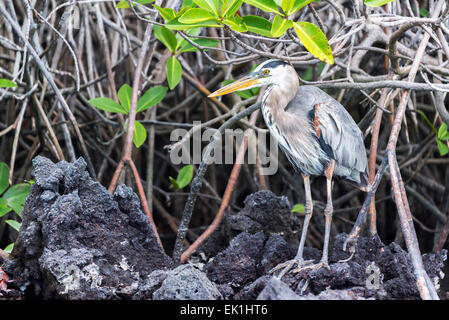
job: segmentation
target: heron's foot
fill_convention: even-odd
[[[349,235],[345,240],[343,244],[343,251],[347,251],[351,253],[355,251],[355,247],[357,243],[357,237],[351,237],[351,235]]]
[[[357,236],[353,236],[350,234],[346,239],[343,245],[343,251],[347,252],[351,255],[346,259],[341,260],[338,262],[346,262],[350,260],[351,260],[354,255],[356,250],[356,246],[358,238]]]
[[[286,262],[279,264],[275,267],[270,270],[269,273],[273,273],[277,271],[282,270],[278,277],[281,278],[293,268],[297,265],[297,268],[302,268],[307,266],[313,263],[313,260],[305,260],[301,258],[297,258],[295,257],[294,259],[286,261]]]
[[[326,269],[330,270],[330,268],[328,262],[326,261],[321,260],[321,261],[315,264],[306,265],[293,270],[293,271],[291,272],[296,273],[306,270],[318,270],[322,268],[326,268]]]

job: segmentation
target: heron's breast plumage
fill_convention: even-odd
[[[313,128],[308,118],[289,115],[281,108],[275,107],[285,104],[282,100],[286,98],[281,94],[277,94],[277,91],[272,91],[272,87],[268,87],[262,100],[262,114],[266,124],[271,134],[276,140],[284,153],[292,164],[303,173],[309,175],[322,175],[326,166],[330,160],[329,156],[324,152],[315,136]]]

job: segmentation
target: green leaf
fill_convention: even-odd
[[[183,70],[181,65],[177,58],[173,56],[171,56],[167,61],[166,65],[167,79],[170,90],[173,90],[177,85],[180,82]]]
[[[166,27],[155,25],[153,28],[155,36],[159,40],[173,53],[176,51],[177,45],[177,40],[173,32],[166,28]]]
[[[447,132],[441,136],[440,140],[445,141],[449,140],[449,132]]]
[[[0,88],[12,88],[17,87],[17,84],[10,80],[6,79],[0,79]]]
[[[281,7],[285,14],[286,13],[290,11],[293,6],[295,2],[295,0],[282,0],[281,5]]]
[[[237,32],[246,32],[249,30],[248,29],[243,20],[240,16],[236,16],[234,17],[230,17],[223,19],[223,23],[224,23],[228,26],[233,30]]]
[[[191,181],[193,177],[194,170],[193,165],[187,165],[183,167],[179,172],[176,180],[179,187],[179,189],[181,189],[188,185]]]
[[[204,9],[198,8],[191,8],[186,11],[178,20],[180,23],[187,24],[193,24],[203,22],[203,21],[214,20],[215,18],[211,13]]]
[[[23,206],[28,195],[30,193],[31,185],[27,183],[20,183],[22,184],[17,184],[11,187],[7,190],[3,196],[3,197],[7,202],[8,206],[11,208],[20,216]]]
[[[228,17],[226,18],[232,17],[234,16],[241,6],[243,2],[243,0],[224,0],[224,1],[221,12],[222,17]]]
[[[177,30],[187,30],[198,27],[224,27],[216,21],[214,20],[203,21],[203,22],[192,24],[183,24],[178,21],[179,17],[166,23],[165,26],[170,29]]]
[[[301,9],[307,5],[314,1],[315,0],[296,0],[293,5],[289,10],[287,13],[287,15],[290,15]]]
[[[194,39],[193,42],[194,42],[200,46],[205,47],[217,47],[219,43],[219,41],[214,39],[200,38],[198,39]]]
[[[189,7],[193,7],[193,0],[184,0],[182,6],[181,5],[181,10]]]
[[[190,43],[183,37],[178,33],[177,32],[176,36],[178,43],[177,51],[176,54],[179,53],[179,48],[186,46],[186,45]],[[201,32],[201,28],[199,27],[195,27],[197,28],[192,28],[186,31],[189,35],[198,36]],[[193,40],[190,38],[189,38],[189,39]]]
[[[0,195],[8,188],[9,184],[9,171],[10,171],[9,167],[6,163],[2,162],[0,162]]]
[[[170,176],[169,175],[169,179],[175,189],[176,190],[180,189],[179,185],[175,179]]]
[[[132,88],[127,84],[123,84],[120,88],[118,92],[118,98],[123,108],[129,113],[131,101],[132,93]]]
[[[274,0],[245,0],[245,3],[247,3],[256,7],[266,12],[272,12],[280,15],[281,13],[278,11],[278,7]]]
[[[128,110],[124,109],[120,104],[109,98],[102,97],[98,98],[95,98],[88,101],[91,104],[99,109],[110,112],[126,114],[128,114]]]
[[[421,8],[420,7],[419,12],[422,17],[427,17],[428,15],[428,10],[424,9],[425,8]]]
[[[116,5],[116,8],[122,9],[129,8],[129,4],[128,1],[124,0],[121,0],[123,1],[119,1]],[[135,6],[134,3],[133,6]],[[132,1],[131,2],[132,4]]]
[[[180,10],[181,11],[176,12],[176,14],[175,18],[179,18],[181,16],[188,10],[192,8],[193,7],[187,7]]]
[[[432,123],[425,114],[422,110],[417,110],[418,113],[423,117],[426,122],[431,128],[434,132],[436,136],[437,135],[438,137],[438,133],[436,129]]]
[[[178,50],[177,53],[191,52],[195,52],[199,49],[194,46],[190,44],[186,44],[185,46],[180,49],[182,50]]]
[[[442,140],[443,136],[447,133],[447,126],[444,122],[440,127],[437,134],[438,139]]]
[[[247,27],[249,31],[268,37],[272,37],[271,34],[271,30],[272,26],[270,22],[266,19],[258,16],[249,15],[242,18]]]
[[[219,11],[214,0],[194,0],[192,1],[200,7],[208,11],[213,14],[217,17],[219,16]]]
[[[12,210],[11,208],[6,205],[8,204],[0,204],[0,217],[2,217],[8,213]],[[0,198],[0,200],[5,200],[2,198]]]
[[[178,33],[177,32],[176,36],[178,44],[176,50],[176,54],[180,53],[179,48],[183,48],[185,46],[189,44],[189,42],[183,37]],[[195,27],[197,28],[192,28],[186,31],[189,35],[193,35],[196,36],[200,34],[201,32],[201,28],[199,27]],[[188,50],[191,51],[196,51],[194,50]],[[188,39],[192,40],[191,38]]]
[[[14,247],[14,243],[10,243],[7,247],[5,247],[4,251],[9,254],[11,253]]]
[[[21,223],[15,220],[6,220],[5,222],[14,229],[18,232],[19,232],[21,225]]]
[[[184,39],[182,39],[180,43],[178,41],[179,45],[178,48],[175,54],[177,54],[185,52],[195,52],[199,50],[193,45],[188,42]],[[194,42],[191,38],[190,40]]]
[[[152,88],[151,88],[144,93],[138,101],[137,106],[137,112],[140,112],[148,109],[154,106],[165,98],[168,88],[164,86],[156,86]]]
[[[201,28],[199,27],[195,27],[197,28],[192,28],[187,31],[186,33],[193,36],[198,36],[201,32]],[[186,41],[185,39],[180,36],[179,36],[182,40]]]
[[[135,143],[136,148],[139,148],[145,141],[147,137],[147,133],[145,128],[140,122],[136,120],[134,124],[134,128],[133,139],[134,145]]]
[[[198,45],[202,47],[216,47],[219,43],[219,41],[218,40],[212,39],[201,38],[199,39],[193,39],[192,41]],[[186,41],[187,42],[181,49],[177,51],[177,53],[190,52],[194,52],[198,50],[196,47]]]
[[[293,22],[294,28],[299,38],[306,49],[313,55],[319,59],[327,63],[332,64],[334,63],[332,52],[332,50],[325,35],[318,27],[311,23],[302,21],[304,22]]]
[[[276,15],[273,21],[271,29],[271,33],[272,37],[280,37],[284,35],[288,28],[292,27],[293,25],[291,20],[284,19],[277,15]]]
[[[219,14],[219,17],[222,9],[222,7],[224,0],[213,0],[215,8],[217,8],[217,10]]]
[[[142,5],[153,3],[155,0],[137,0],[137,4],[138,3]]]
[[[449,149],[446,143],[438,139],[436,139],[439,151],[441,156],[443,156],[449,153]]]
[[[170,8],[163,8],[156,5],[153,5],[159,12],[161,16],[164,20],[169,21],[176,18],[176,11]]]
[[[303,204],[297,203],[299,204],[295,204],[292,209],[291,212],[303,214],[305,213],[305,206]]]
[[[5,199],[2,197],[0,197],[0,206],[7,206],[7,202],[6,199]]]
[[[116,8],[123,9],[130,8],[127,0],[122,0],[117,3]],[[142,5],[148,4],[153,2],[156,0],[139,0],[135,1],[130,1],[135,8],[136,4],[132,3],[134,2],[138,3]]]
[[[365,0],[364,3],[366,6],[371,7],[379,7],[385,5],[387,3],[395,1],[393,0]]]

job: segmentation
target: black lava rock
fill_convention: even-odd
[[[246,232],[242,232],[232,240],[228,248],[221,252],[211,261],[206,264],[204,269],[209,279],[219,284],[228,284],[233,287],[238,288],[250,281],[255,280],[258,276],[257,269],[264,243],[264,235],[262,231],[253,235]]]
[[[22,226],[12,253],[4,268],[16,285],[26,291],[26,297],[49,299],[55,298],[66,299],[107,299],[132,298],[140,286],[154,270],[171,268],[173,263],[160,247],[145,215],[140,209],[140,200],[127,186],[119,186],[114,196],[98,183],[92,180],[86,170],[86,162],[81,158],[72,164],[62,161],[56,164],[45,158],[37,156],[33,161],[35,182],[26,201],[22,215]]]
[[[167,277],[163,282],[161,287],[153,293],[153,300],[215,300],[223,298],[216,286],[208,279],[205,273],[197,269],[191,265],[182,265],[169,272]]]
[[[299,219],[297,215],[292,213],[288,199],[284,196],[277,196],[269,190],[263,190],[252,194],[247,197],[244,202],[245,206],[243,210],[237,214],[226,217],[227,229],[229,233],[233,236],[243,231],[253,234],[262,231],[265,233],[266,237],[273,233],[280,233],[290,245],[296,246],[299,242],[299,236],[298,232],[300,228]]]

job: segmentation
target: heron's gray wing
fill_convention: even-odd
[[[317,103],[314,107],[314,115],[316,130],[318,138],[322,138],[327,145],[332,149],[333,156],[338,165],[361,172],[365,171],[367,167],[367,161],[365,148],[362,133],[348,112],[340,105],[325,102],[323,103]]]
[[[365,184],[367,169],[367,158],[362,133],[355,122],[350,115],[342,105],[319,88],[312,86],[301,86],[295,98],[284,110],[297,114],[307,114],[315,130],[316,135],[327,154],[336,161],[335,175],[342,176],[361,184]]]

